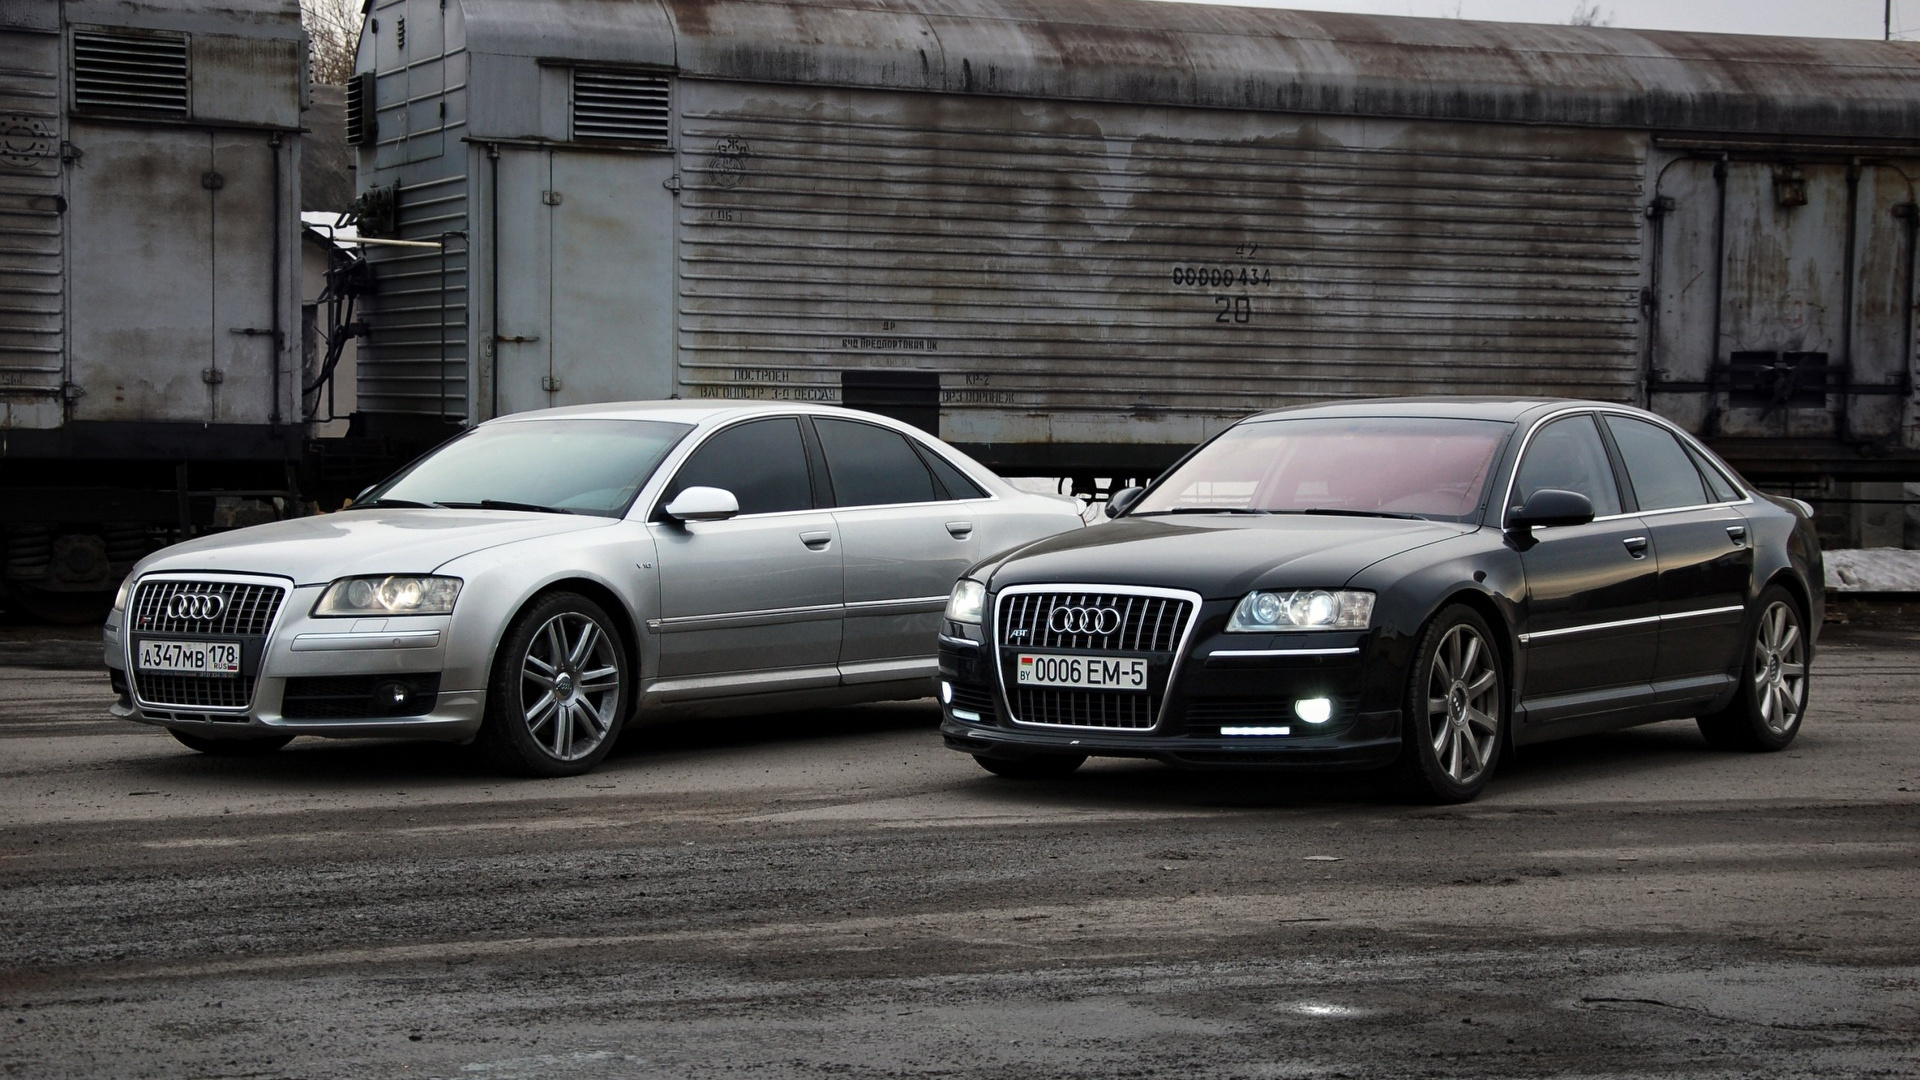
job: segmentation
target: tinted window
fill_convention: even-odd
[[[669,451],[691,430],[690,425],[652,421],[595,419],[519,421],[485,425],[441,447],[357,501],[370,503],[381,499],[451,506],[483,506],[494,503],[549,507],[602,516],[620,516]]]
[[[1714,501],[1723,502],[1737,502],[1742,496],[1714,465],[1707,461],[1704,456],[1691,446],[1686,446],[1687,453],[1699,470],[1705,480]]]
[[[1631,417],[1608,415],[1605,420],[1620,453],[1640,509],[1649,510],[1700,505],[1708,501],[1701,477],[1678,440],[1663,427]]]
[[[806,509],[813,507],[810,479],[798,421],[792,417],[749,422],[723,430],[710,438],[686,461],[668,489],[664,501],[669,502],[687,487],[704,486],[726,489],[736,496],[742,515]]]
[[[852,506],[935,501],[939,497],[930,471],[901,434],[873,425],[836,419],[815,418],[815,428],[825,454],[838,506]]]
[[[1264,420],[1238,424],[1200,449],[1149,491],[1128,515],[1246,510],[1274,513],[1382,513],[1462,520],[1478,512],[1493,460],[1512,428],[1507,424],[1478,420],[1391,416]]]
[[[944,488],[948,497],[954,499],[967,499],[984,497],[985,493],[954,466],[941,457],[938,453],[929,451],[922,447],[922,454],[937,479]]]
[[[1516,482],[1515,504],[1520,504],[1537,491],[1544,489],[1566,490],[1586,495],[1591,502],[1596,517],[1621,513],[1621,501],[1606,451],[1591,416],[1579,415],[1554,420],[1539,429],[1528,448]]]

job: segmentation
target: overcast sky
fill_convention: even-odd
[[[1595,0],[1583,6],[1574,0],[1270,0],[1206,0],[1289,8],[1507,21],[1565,23],[1582,6],[1597,7],[1601,21],[1615,27],[1802,36],[1882,38],[1885,0]],[[1920,41],[1920,0],[1893,0],[1893,26],[1896,39]]]

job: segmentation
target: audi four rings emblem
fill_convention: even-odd
[[[1057,634],[1093,634],[1102,635],[1111,634],[1119,628],[1122,616],[1115,608],[1071,607],[1063,606],[1050,609],[1048,626],[1051,631]]]
[[[212,620],[221,613],[225,605],[224,596],[212,593],[176,593],[167,602],[166,612],[170,618],[181,620]]]

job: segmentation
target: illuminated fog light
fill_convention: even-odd
[[[944,704],[951,704],[953,700],[953,689],[950,683],[943,680],[940,684],[940,698]]]
[[[964,721],[976,723],[981,722],[981,717],[979,713],[956,708],[952,710],[952,715],[957,719]]]
[[[1297,699],[1294,708],[1296,715],[1302,720],[1310,724],[1323,724],[1330,720],[1332,711],[1331,700],[1326,698]]]
[[[1224,726],[1220,729],[1222,736],[1285,736],[1290,734],[1290,728],[1286,726]]]

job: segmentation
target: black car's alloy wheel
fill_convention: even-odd
[[[1500,654],[1484,619],[1467,607],[1455,605],[1441,611],[1425,629],[1410,678],[1405,709],[1405,740],[1400,767],[1409,794],[1423,801],[1448,803],[1470,800],[1483,788],[1498,762],[1505,720],[1504,687]]]
[[[212,738],[199,736],[176,729],[168,729],[173,737],[184,746],[199,752],[216,756],[254,756],[275,752],[293,740],[293,735],[285,735],[258,737]]]
[[[486,716],[479,739],[482,748],[502,769],[525,775],[549,777],[586,773],[608,753],[618,735],[628,696],[628,668],[624,643],[614,623],[602,608],[584,596],[564,592],[547,595],[525,611],[511,624],[498,651],[489,688]]]
[[[1701,732],[1710,744],[1725,749],[1772,751],[1785,748],[1796,735],[1805,712],[1809,691],[1809,647],[1799,606],[1791,595],[1776,585],[1764,590],[1756,607],[1759,614],[1749,632],[1740,681],[1732,702],[1723,710],[1696,719]]]

